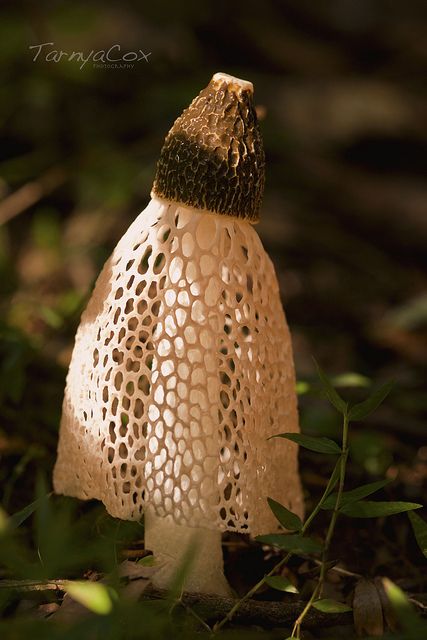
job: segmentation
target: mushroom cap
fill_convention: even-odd
[[[199,209],[240,218],[254,222],[258,221],[265,180],[265,157],[255,109],[253,103],[253,84],[224,73],[217,73],[175,122],[165,140],[158,163],[153,188],[153,195]]]
[[[118,244],[99,277],[77,333],[66,386],[54,482],[55,491],[84,499],[99,498],[114,517],[138,520],[147,504],[158,516],[170,515],[178,524],[259,534],[273,530],[277,524],[265,499],[270,496],[302,515],[303,505],[297,466],[297,445],[283,439],[266,439],[276,433],[298,431],[298,424],[291,340],[281,304],[275,270],[251,224],[233,217],[212,214],[154,197],[144,212],[139,215]]]

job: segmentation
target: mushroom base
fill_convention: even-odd
[[[232,592],[223,572],[223,561],[221,541],[221,531],[194,527],[188,527],[176,524],[170,516],[164,517],[158,517],[149,510],[145,511],[145,547],[151,550],[158,561],[162,565],[152,578],[153,585],[162,589],[167,589],[182,574],[183,587],[187,592],[212,593],[225,597],[232,597]]]

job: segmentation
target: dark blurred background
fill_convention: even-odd
[[[399,498],[425,499],[427,456],[425,417],[427,402],[422,374],[427,354],[427,303],[425,261],[427,221],[425,72],[427,67],[426,0],[402,2],[390,0],[265,0],[261,2],[132,1],[10,2],[2,0],[0,22],[0,279],[1,301],[0,386],[0,481],[5,509],[14,511],[32,498],[35,469],[42,467],[49,474],[54,456],[64,381],[79,317],[101,266],[131,221],[147,204],[160,146],[173,121],[218,70],[253,81],[267,156],[267,182],[259,233],[276,266],[294,345],[303,428],[308,432],[337,435],[337,416],[317,397],[308,393],[315,378],[312,356],[356,398],[366,393],[365,386],[396,378],[396,389],[383,408],[365,425],[355,425],[352,438],[353,481],[385,473],[399,480]],[[146,57],[129,68],[113,68],[91,61],[51,60],[52,51],[83,52],[106,50],[119,43],[123,53],[142,50]],[[322,481],[317,457],[303,459],[303,472],[308,494]],[[48,43],[34,62],[35,45]]]

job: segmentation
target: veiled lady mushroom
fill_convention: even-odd
[[[252,100],[253,84],[219,72],[176,121],[164,141],[149,205],[132,224],[103,268],[78,330],[66,385],[54,482],[56,492],[85,499],[101,499],[112,516],[135,521],[145,514],[146,547],[170,562],[154,576],[158,586],[166,586],[190,542],[196,537],[198,553],[187,577],[187,590],[229,594],[223,571],[221,532],[228,530],[255,535],[272,531],[277,526],[267,503],[268,495],[301,515],[303,507],[297,464],[297,445],[282,439],[267,440],[273,433],[299,431],[292,350],[274,269],[251,223],[256,223],[264,184],[264,153]]]

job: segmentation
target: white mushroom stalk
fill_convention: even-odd
[[[274,269],[251,222],[256,222],[264,186],[264,154],[252,99],[252,84],[218,73],[175,122],[162,149],[150,203],[128,229],[104,267],[79,326],[67,380],[54,480],[54,491],[83,499],[98,498],[115,517],[137,521],[145,513],[145,546],[167,563],[153,578],[158,587],[167,587],[190,544],[194,550],[193,562],[186,577],[186,590],[229,595],[230,591],[223,574],[221,532],[228,530],[254,535],[273,531],[277,526],[266,500],[270,496],[302,516],[303,504],[297,464],[297,445],[282,439],[267,440],[276,433],[299,431],[292,348]]]

